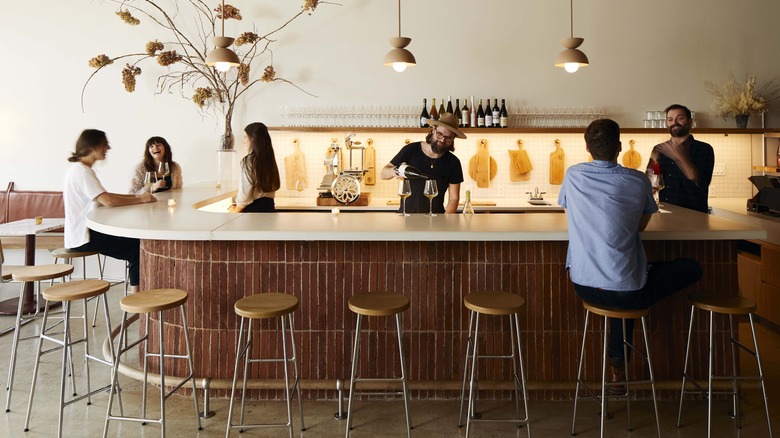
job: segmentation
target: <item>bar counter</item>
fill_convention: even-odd
[[[531,399],[559,399],[572,395],[584,312],[565,272],[567,229],[564,213],[401,216],[390,212],[238,214],[198,210],[231,195],[206,184],[158,194],[156,203],[96,210],[89,214],[88,226],[101,232],[141,239],[141,288],[179,288],[190,292],[187,313],[196,353],[196,374],[211,380],[212,394],[224,395],[224,383],[232,378],[238,322],[231,306],[244,295],[265,292],[283,292],[298,296],[301,301],[294,323],[299,349],[305,399],[335,398],[335,380],[348,378],[355,317],[347,308],[347,299],[356,292],[393,291],[409,296],[413,305],[403,316],[405,349],[408,357],[410,382],[414,398],[456,398],[459,393],[468,320],[461,299],[474,290],[505,290],[525,297],[528,305],[520,317]],[[685,256],[697,259],[703,266],[704,278],[688,291],[737,294],[737,239],[766,239],[766,231],[733,221],[667,205],[642,234],[649,260],[664,260]],[[662,301],[650,311],[649,324],[652,355],[662,397],[671,397],[678,389],[689,315],[684,292]],[[392,321],[370,321],[361,360],[365,373],[386,373],[385,364],[396,364]],[[486,389],[484,398],[506,398],[509,393],[499,381],[510,384],[511,367],[492,361],[486,366],[480,388]],[[510,338],[498,321],[487,320],[487,355],[509,346]],[[276,325],[262,322],[256,339],[262,352],[278,352]],[[594,358],[599,355],[590,342],[586,371],[588,380],[601,374]],[[263,364],[262,377],[276,383],[281,377],[281,368]],[[706,375],[706,343],[694,352],[702,365],[693,375]],[[166,339],[179,339],[180,321],[174,319],[166,327]],[[277,398],[278,389],[251,391],[255,398]],[[721,373],[732,365],[728,357],[721,356],[716,367]],[[717,332],[719,351],[727,344],[727,332]],[[633,373],[646,374],[637,361],[632,361]],[[178,365],[170,365],[172,374],[184,375]],[[704,341],[703,325],[695,333]]]

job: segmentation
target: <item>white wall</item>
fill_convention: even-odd
[[[679,101],[696,110],[701,127],[732,127],[733,121],[714,120],[702,80],[725,81],[729,70],[741,76],[747,69],[765,80],[780,77],[777,23],[780,7],[778,0],[709,1],[705,0],[660,0],[652,2],[605,0],[575,1],[574,34],[586,39],[582,47],[592,65],[571,76],[551,64],[561,48],[558,39],[568,36],[568,3],[564,0],[513,2],[506,1],[424,0],[404,2],[402,34],[414,38],[410,48],[419,64],[400,75],[380,63],[389,46],[386,39],[398,32],[395,0],[341,0],[342,6],[322,5],[310,16],[303,17],[279,34],[279,42],[274,48],[274,62],[278,73],[313,94],[314,98],[282,83],[263,84],[246,95],[233,118],[235,131],[254,120],[280,125],[279,107],[285,105],[417,104],[424,97],[506,97],[510,105],[605,105],[610,116],[626,127],[639,127],[646,111]],[[169,40],[152,26],[129,27],[117,19],[114,3],[90,0],[31,0],[20,2],[3,1],[0,7],[0,40],[4,42],[4,67],[0,71],[0,186],[15,180],[19,190],[60,190],[67,158],[80,131],[91,126],[107,131],[113,148],[107,161],[97,167],[108,191],[126,192],[130,168],[140,159],[146,138],[161,134],[173,144],[175,159],[183,165],[186,183],[216,179],[215,151],[221,130],[219,118],[199,114],[192,103],[176,95],[154,95],[156,75],[166,70],[147,62],[134,94],[126,93],[120,81],[121,62],[101,72],[87,88],[85,113],[81,111],[79,97],[83,83],[92,71],[86,61],[100,53],[112,55],[142,50],[146,41],[155,38]],[[294,12],[303,1],[233,1],[245,15],[243,23],[228,22],[227,34],[238,34],[254,22],[259,28],[268,27]]]

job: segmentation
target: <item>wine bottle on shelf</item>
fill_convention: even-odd
[[[430,118],[427,109],[427,100],[425,97],[423,100],[423,105],[422,110],[420,116],[420,127],[422,128],[429,127],[426,120]]]
[[[475,128],[478,126],[477,121],[477,111],[476,107],[474,103],[474,98],[475,97],[471,96],[471,103],[469,119],[469,125],[471,128]]]
[[[492,109],[493,127],[497,128],[500,127],[500,109],[498,105],[498,99],[494,99],[494,105]]]
[[[444,100],[443,98],[440,102],[439,109],[438,108],[439,117],[441,117],[446,111],[444,105]]]
[[[505,99],[502,99],[502,103],[499,114],[500,120],[499,126],[502,128],[508,128],[508,124],[509,120],[508,114],[505,103]]]
[[[405,163],[403,163],[397,167],[397,172],[402,178],[409,179],[432,179],[429,175],[423,173],[414,167]]]
[[[490,103],[490,99],[487,99],[486,106],[484,113],[484,127],[489,128],[491,128],[493,124],[492,109]]]
[[[451,96],[449,96],[447,97],[447,101],[446,112],[452,114],[453,114],[453,109],[451,101]]]
[[[480,99],[479,102],[479,106],[477,112],[477,127],[481,128],[485,127],[485,115],[484,110],[482,104],[482,99]]]
[[[461,119],[462,113],[461,115],[461,110],[459,102],[459,99],[456,98],[456,104],[454,114],[455,115],[457,119],[458,125],[459,127],[461,124]]]
[[[469,110],[467,99],[464,99],[464,105],[461,109],[461,122],[460,127],[464,127],[464,128],[469,126],[470,112],[470,108]]]
[[[433,120],[438,120],[439,118],[439,114],[436,107],[436,102],[435,98],[432,98],[432,105],[430,111],[430,119]]]
[[[473,215],[474,211],[471,199],[471,194],[469,190],[465,190],[465,199],[464,206],[462,212],[463,214],[468,215]]]

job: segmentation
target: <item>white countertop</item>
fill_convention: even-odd
[[[767,230],[767,236],[765,240],[780,246],[780,218],[760,213],[750,212],[746,210],[747,198],[710,198],[709,203],[712,208],[713,215]]]
[[[567,241],[566,215],[562,213],[449,215],[441,214],[435,217],[424,215],[402,216],[392,212],[341,213],[337,215],[329,213],[330,207],[323,207],[327,212],[279,212],[272,214],[233,213],[204,211],[197,208],[227,199],[232,192],[222,192],[208,183],[156,194],[158,201],[153,203],[111,208],[99,208],[89,214],[88,223],[91,228],[109,234],[153,240],[284,240],[441,241]],[[642,234],[643,240],[709,240],[766,239],[766,231],[741,223],[668,205],[669,214],[658,214]],[[168,200],[175,200],[175,206],[168,206]]]

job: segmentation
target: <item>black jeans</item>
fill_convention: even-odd
[[[261,197],[256,199],[250,204],[245,207],[241,212],[250,212],[254,213],[263,212],[275,212],[275,203],[274,198],[265,197]]]
[[[615,291],[605,290],[574,284],[575,291],[584,300],[589,303],[622,309],[637,309],[648,308],[664,297],[671,295],[698,281],[702,275],[702,269],[698,262],[689,258],[680,258],[670,262],[660,262],[650,264],[646,283],[643,288],[633,291]],[[624,357],[622,329],[622,323],[620,319],[609,318],[610,328],[608,350],[611,364],[615,367],[621,367],[628,358]],[[633,342],[633,336],[634,320],[629,318],[626,322],[626,342]]]
[[[90,237],[90,241],[87,243],[78,247],[69,249],[76,251],[95,251],[113,258],[127,261],[129,270],[129,281],[131,286],[136,286],[139,284],[140,258],[140,239],[108,235],[89,229]]]

